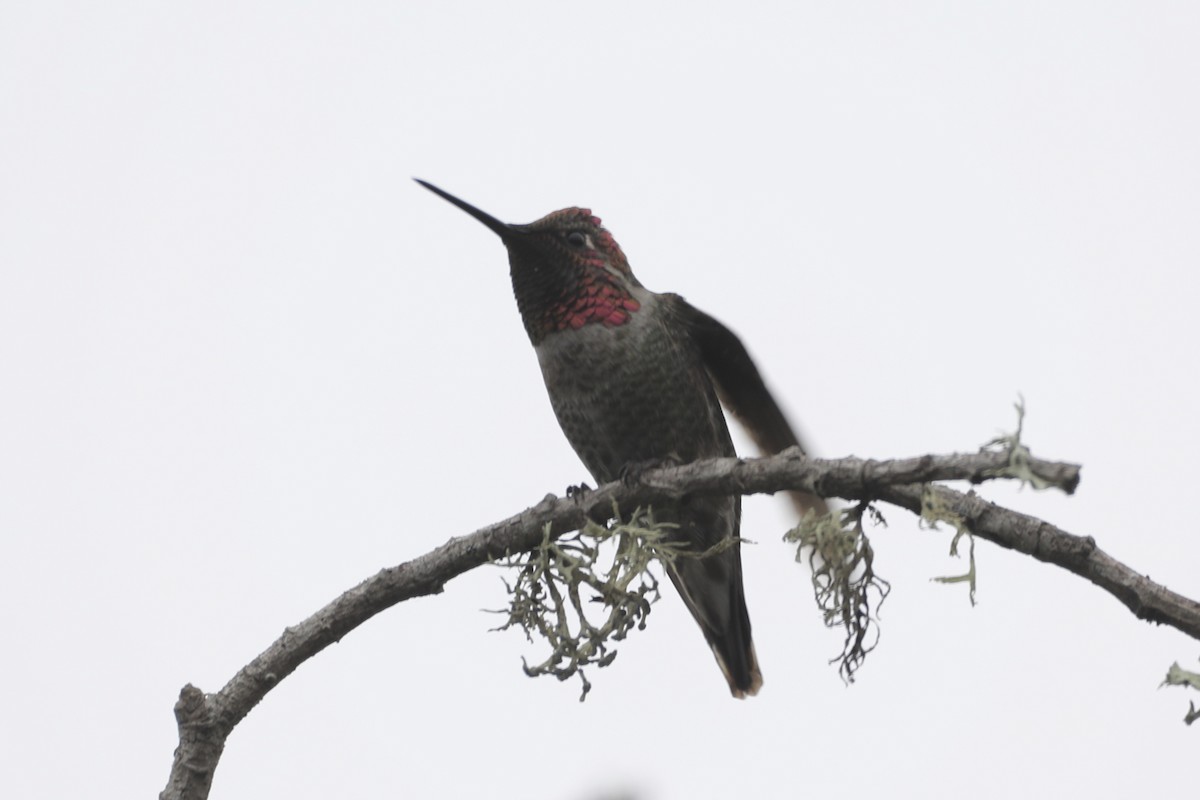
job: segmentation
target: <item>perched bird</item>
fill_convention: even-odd
[[[522,321],[539,360],[551,404],[566,437],[596,481],[604,483],[657,464],[736,455],[720,403],[742,422],[761,451],[770,455],[799,442],[741,342],[728,328],[675,294],[650,292],[636,279],[618,243],[587,208],[565,208],[526,225],[506,224],[427,182],[416,182],[453,204],[499,235],[508,251],[513,288]],[[762,685],[743,588],[740,552],[736,543],[702,558],[679,558],[666,566],[668,575],[703,632],[735,697],[754,696]],[[741,496],[692,496],[655,511],[656,517],[679,524],[675,534],[692,552],[703,553],[724,540],[739,536]],[[798,508],[825,512],[825,501],[812,495],[792,493]]]

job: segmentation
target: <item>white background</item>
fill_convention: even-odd
[[[985,495],[1097,539],[1113,555],[1186,595],[1200,596],[1195,482],[1200,202],[1200,13],[1189,3],[469,4],[117,3],[0,5],[0,687],[0,790],[6,798],[153,797],[164,785],[176,736],[171,706],[186,681],[212,692],[289,626],[362,579],[588,477],[558,430],[511,296],[505,253],[494,235],[409,180],[422,176],[507,221],[526,222],[564,205],[588,205],[606,220],[648,288],[677,291],[737,330],[819,455],[887,457],[972,449],[1016,421],[1010,404],[1023,392],[1034,453],[1085,465],[1076,497],[987,486]],[[1200,731],[1183,726],[1189,691],[1155,688],[1173,660],[1196,668],[1200,642],[1138,621],[1114,599],[1066,572],[981,543],[979,605],[928,578],[962,571],[943,532],[923,531],[896,509],[875,536],[879,570],[893,582],[880,646],[849,689],[828,664],[841,639],[821,626],[804,572],[778,538],[790,523],[782,500],[753,498],[744,518],[746,587],[766,686],[755,700],[732,701],[699,632],[671,593],[579,705],[577,684],[525,678],[519,657],[540,655],[516,633],[488,634],[504,596],[498,570],[486,567],[373,620],[290,676],[234,731],[215,779],[213,798],[439,797],[586,798],[631,791],[641,798],[1160,796],[1194,794]]]

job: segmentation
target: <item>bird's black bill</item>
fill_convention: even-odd
[[[469,214],[504,239],[511,237],[514,232],[510,226],[462,200],[423,180],[414,178],[417,183]]]

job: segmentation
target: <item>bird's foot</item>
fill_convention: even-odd
[[[585,499],[593,490],[586,482],[581,484],[568,486],[566,490],[567,498],[578,503],[583,506],[590,520],[599,526],[607,526],[611,515],[605,507],[598,507],[587,510],[588,503]]]

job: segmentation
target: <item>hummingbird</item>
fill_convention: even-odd
[[[590,209],[574,207],[555,211],[530,224],[507,224],[435,186],[417,178],[419,184],[467,213],[500,237],[508,252],[513,289],[520,316],[538,359],[554,413],[569,443],[598,483],[612,482],[653,466],[736,455],[721,404],[740,421],[764,455],[799,446],[798,439],[741,341],[729,328],[673,293],[655,293],[645,288],[634,275],[620,246]],[[656,511],[656,518],[678,524],[672,536],[702,557],[682,557],[665,564],[667,574],[702,631],[735,698],[756,695],[762,684],[744,592],[739,546],[741,496],[688,496]],[[827,512],[825,501],[813,494],[791,492],[798,511]],[[713,549],[730,538],[733,545]]]

